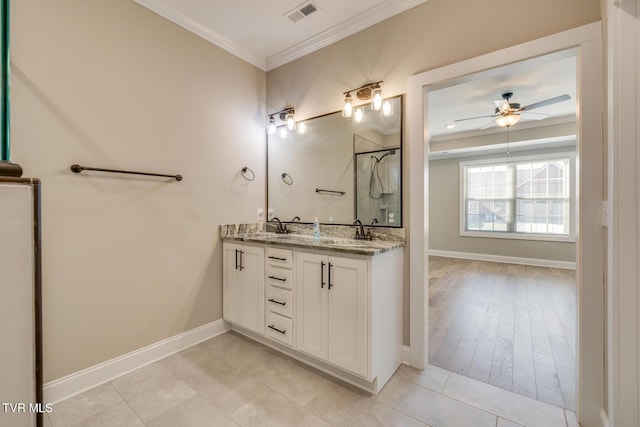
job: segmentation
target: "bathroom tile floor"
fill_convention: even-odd
[[[351,386],[338,382],[312,369],[230,331],[54,405],[53,411],[45,416],[45,426],[123,426],[184,427],[217,426],[319,426],[410,426],[510,427],[515,426],[578,427],[575,413],[433,366],[428,366],[423,372],[403,365],[378,395],[370,395]]]

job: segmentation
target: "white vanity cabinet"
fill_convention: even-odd
[[[294,303],[293,290],[294,275],[292,270],[293,266],[293,253],[290,249],[272,248],[267,248],[266,269],[266,281],[267,285],[266,294],[266,336],[269,338],[288,346],[293,346],[294,323],[293,320],[293,307]]]
[[[230,243],[224,242],[223,247],[223,317],[226,321],[243,327],[261,334],[265,333],[265,315],[264,306],[265,284],[264,265],[265,259],[264,248],[250,245]]]
[[[236,240],[223,242],[223,318],[232,324],[234,330],[300,361],[373,393],[378,393],[400,365],[402,357],[403,294],[403,251],[400,246],[390,247],[393,243],[354,243],[350,239],[344,242],[320,244],[312,240],[297,236],[288,236],[290,244],[270,241],[268,235],[263,242],[255,235],[250,242]]]
[[[367,376],[369,363],[368,350],[368,332],[369,300],[367,260],[300,252],[296,259],[297,294],[296,343],[297,349],[361,376]]]

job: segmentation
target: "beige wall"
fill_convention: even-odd
[[[25,176],[42,178],[44,304],[44,373],[46,382],[221,318],[221,247],[217,227],[222,223],[255,221],[257,207],[265,207],[265,150],[264,123],[265,73],[130,1],[22,0],[11,3],[12,160],[23,165]],[[68,167],[75,162],[91,166],[184,174],[182,183],[87,172],[75,176]],[[257,179],[250,183],[236,178],[243,165],[254,169]]]
[[[566,262],[576,262],[576,245],[572,242],[560,242],[460,236],[459,232],[460,186],[460,162],[488,158],[495,158],[496,155],[465,157],[437,160],[430,160],[429,165],[429,218],[430,224],[429,249],[434,250],[526,258]],[[524,156],[555,152],[566,152],[573,151],[568,148],[553,150],[534,150],[514,153],[514,156]]]
[[[45,382],[221,318],[221,248],[216,227],[221,223],[255,221],[257,207],[264,207],[265,157],[264,151],[265,91],[269,112],[293,104],[300,119],[340,109],[342,91],[370,80],[383,79],[386,94],[404,93],[408,75],[598,20],[600,16],[599,3],[593,0],[539,1],[533,9],[529,3],[474,2],[458,0],[434,0],[266,74],[261,71],[128,0],[102,2],[23,0],[11,4],[12,161],[22,164],[26,175],[43,180],[43,230]],[[186,177],[182,183],[95,174],[73,175],[68,166],[77,162],[92,166],[179,173]],[[237,178],[242,166],[250,166],[258,177],[251,184]],[[408,320],[404,339],[408,342]]]
[[[267,109],[271,111],[290,105],[296,107],[296,116],[301,119],[340,109],[344,91],[371,81],[384,80],[383,89],[386,95],[396,95],[406,92],[407,77],[417,73],[449,64],[600,20],[600,0],[568,0],[560,2],[552,0],[541,0],[535,3],[511,2],[505,8],[505,3],[494,0],[484,1],[452,0],[431,0],[408,11],[320,50],[267,73]],[[405,309],[404,343],[409,345],[409,311]],[[407,212],[408,191],[404,187],[404,212]],[[405,307],[408,307],[408,283],[405,283]],[[406,213],[402,223],[409,224]],[[403,182],[408,182],[406,169]],[[405,264],[405,278],[408,270]]]
[[[267,73],[267,109],[271,111],[290,105],[295,107],[297,119],[307,118],[341,109],[343,91],[371,81],[384,80],[382,87],[386,96],[405,93],[408,76],[589,23],[600,20],[599,0],[539,0],[533,8],[530,3],[514,2],[505,7],[505,3],[496,0],[480,1],[458,0],[430,0],[425,3],[322,49]]]

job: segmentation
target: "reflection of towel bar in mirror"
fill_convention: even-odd
[[[287,173],[283,173],[281,174],[282,180],[283,182],[288,185],[292,185],[293,184],[293,180],[291,176]]]
[[[344,195],[347,193],[343,191],[341,191],[329,190],[316,188],[315,191],[317,193],[328,193],[335,194]]]

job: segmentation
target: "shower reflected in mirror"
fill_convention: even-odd
[[[355,154],[356,180],[356,215],[364,224],[393,226],[397,224],[400,212],[400,175],[401,175],[399,150],[395,148],[364,152]]]

